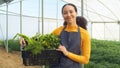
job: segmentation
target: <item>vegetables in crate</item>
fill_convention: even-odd
[[[60,43],[60,40],[59,36],[57,36],[53,34],[37,34],[32,37],[30,37],[26,35],[19,33],[17,33],[14,38],[14,39],[18,36],[19,36],[25,39],[25,40],[28,44],[27,45],[24,49],[26,51],[30,51],[34,54],[41,53],[42,50],[48,49],[52,49],[52,50],[57,48]]]

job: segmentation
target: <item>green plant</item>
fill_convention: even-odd
[[[119,68],[120,67],[119,63],[120,65],[120,58],[119,60],[120,56],[119,53],[120,55],[119,47],[120,49],[120,42],[116,41],[101,40],[92,39],[91,42],[91,55],[90,62],[84,66],[86,67],[84,68]]]
[[[19,40],[15,40],[9,39],[8,41],[8,45],[9,51],[20,51]]]
[[[14,40],[10,39],[8,41],[8,51],[20,51],[19,41],[18,40]],[[5,45],[6,41],[7,40],[3,41],[1,39],[1,45],[4,49],[6,45],[6,43]]]
[[[37,34],[32,37],[27,36],[23,34],[17,33],[13,39],[14,39],[18,36],[23,37],[27,43],[27,46],[23,49],[26,51],[30,51],[34,54],[41,53],[42,50],[49,49],[56,49],[59,44],[60,39],[59,38],[59,37],[53,34],[47,34],[43,35],[41,34]]]
[[[1,46],[3,41],[1,39],[0,42],[0,46]]]

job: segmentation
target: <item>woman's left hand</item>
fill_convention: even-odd
[[[61,45],[59,45],[57,50],[63,52],[63,53],[66,57],[68,54],[68,52],[65,46]]]

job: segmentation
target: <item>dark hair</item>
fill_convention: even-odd
[[[75,5],[71,3],[69,3],[65,4],[62,8],[62,14],[63,12],[64,7],[68,5],[73,6],[76,12],[77,12],[77,9]]]
[[[87,20],[82,16],[78,16],[77,15],[76,20],[77,25],[87,30]]]
[[[76,19],[76,24],[81,27],[87,30],[87,20],[82,16],[77,16]],[[64,26],[67,25],[67,22],[64,22],[63,24]]]

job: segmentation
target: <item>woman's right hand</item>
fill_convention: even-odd
[[[68,52],[65,46],[61,45],[60,46],[59,44],[58,49],[55,50],[61,51],[66,57],[68,54]]]
[[[26,42],[25,42],[24,38],[20,38],[19,42],[21,46],[26,46]]]

